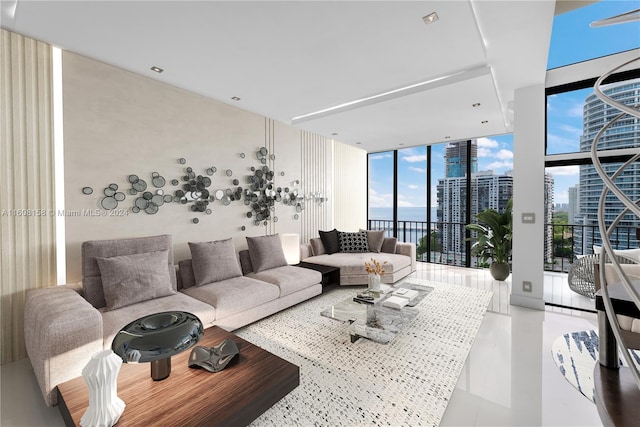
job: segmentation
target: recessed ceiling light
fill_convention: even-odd
[[[425,24],[430,24],[438,20],[439,18],[436,12],[433,12],[427,15],[422,18]]]
[[[484,124],[488,123],[488,120],[484,120],[480,123]]]
[[[473,105],[472,103],[472,107],[478,107],[482,104],[478,103],[474,103]]]
[[[445,136],[445,139],[451,139],[451,136]]]
[[[164,70],[161,68],[156,66],[152,66],[150,69],[155,72],[158,73],[162,73]]]
[[[336,132],[332,133],[332,136],[337,136],[338,134],[339,133],[334,133]]]
[[[241,99],[240,97],[234,96],[230,98],[235,101],[240,101]]]
[[[406,144],[403,143],[399,143],[399,146],[403,146]]]
[[[361,145],[361,142],[359,141],[355,143],[358,145]]]

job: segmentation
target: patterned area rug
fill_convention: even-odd
[[[593,373],[595,365],[598,359],[598,354],[599,344],[597,332],[594,330],[569,333],[557,338],[552,345],[552,356],[561,373],[565,378],[572,385],[586,397],[594,402],[594,390]],[[636,351],[632,351],[633,356],[636,364],[640,366],[640,352]],[[621,366],[625,365],[621,356],[620,361]]]
[[[237,335],[299,366],[301,385],[255,421],[253,425],[348,425],[363,424],[386,425],[438,425],[442,417],[492,296],[492,292],[439,283],[419,282],[414,279],[407,282],[431,286],[435,288],[417,307],[420,312],[410,325],[398,334],[392,342],[386,345],[363,339],[351,344],[347,324],[321,316],[322,310],[356,293],[358,288],[350,287],[334,289],[322,295],[236,331]]]

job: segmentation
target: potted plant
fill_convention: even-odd
[[[512,233],[513,229],[512,214],[513,199],[509,199],[504,212],[500,213],[493,209],[486,209],[476,215],[478,222],[477,224],[470,224],[466,226],[467,229],[476,232],[476,237],[467,240],[473,241],[471,254],[480,258],[485,264],[491,258],[490,272],[493,278],[501,281],[506,279],[510,273],[510,266],[509,261],[512,249]]]

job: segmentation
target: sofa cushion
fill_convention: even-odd
[[[393,237],[387,237],[386,239],[385,237],[380,252],[383,253],[395,254],[396,250],[397,240],[397,238]]]
[[[327,253],[321,239],[319,238],[312,238],[310,239],[310,243],[312,250],[312,255],[322,255]]]
[[[185,311],[193,314],[197,316],[203,324],[205,328],[211,326],[215,318],[216,312],[215,308],[210,305],[188,296],[180,292],[175,294],[161,298],[157,298],[111,311],[100,310],[103,321],[104,348],[109,348],[117,332],[129,323],[144,316],[156,313],[168,311]]]
[[[216,308],[216,319],[220,319],[252,308],[276,299],[279,297],[280,292],[279,288],[275,285],[257,280],[249,277],[241,276],[219,282],[183,290],[185,294],[211,305]]]
[[[322,282],[322,274],[317,271],[305,268],[294,266],[283,266],[256,273],[252,273],[249,277],[253,278],[273,284],[279,287],[281,297],[301,290]]]
[[[230,239],[209,242],[189,243],[188,242],[192,257],[192,264],[195,280],[195,285],[200,286],[224,280],[242,275],[236,254],[232,239]]]
[[[369,252],[367,236],[366,230],[361,232],[339,232],[339,238],[340,252],[345,253],[362,253]]]
[[[83,242],[81,247],[82,263],[82,280],[85,298],[96,308],[100,308],[106,305],[104,295],[100,270],[97,262],[96,257],[109,257],[142,253],[146,253],[163,250],[168,250],[167,269],[170,274],[173,288],[177,290],[175,270],[173,263],[173,250],[172,237],[168,235],[155,236],[139,238],[89,241]]]
[[[256,273],[273,268],[287,265],[279,234],[251,237],[246,237],[250,257],[253,270]]]
[[[96,257],[101,273],[101,277],[106,305],[106,310],[112,310],[129,305],[156,298],[170,295],[175,293],[166,266],[169,250],[155,252],[109,257]]]
[[[328,231],[323,231],[319,230],[319,235],[325,251],[327,254],[331,254],[336,253],[340,251],[339,236],[339,232],[335,229]]]
[[[178,272],[180,280],[181,286],[183,289],[191,287],[196,285],[195,277],[191,259],[179,261],[178,265],[179,269]]]
[[[383,243],[385,236],[385,230],[364,230],[360,229],[360,232],[365,231],[367,234],[367,239],[368,243],[369,251],[373,253],[380,253]]]

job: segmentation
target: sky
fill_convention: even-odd
[[[566,13],[555,18],[551,40],[548,63],[549,69],[640,47],[640,21],[597,28],[590,28],[588,23],[639,8],[640,1],[605,0],[595,4]],[[398,151],[398,207],[437,206],[436,193],[437,178],[444,177],[444,151],[446,143],[432,145],[432,200],[428,204],[426,200],[426,147],[415,147]],[[547,126],[548,154],[567,153],[579,150],[579,141],[582,130],[582,106],[586,97],[593,92],[590,88],[551,96],[547,99],[548,119]],[[369,207],[393,207],[393,152],[370,154]],[[478,171],[493,170],[497,175],[513,168],[513,134],[478,138]],[[568,203],[568,187],[577,184],[579,169],[576,165],[546,170],[554,176],[554,203]]]

